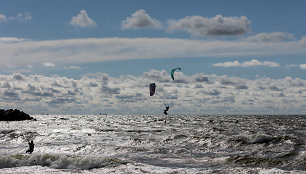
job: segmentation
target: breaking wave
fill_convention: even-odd
[[[60,169],[79,169],[86,170],[95,168],[110,167],[115,167],[123,164],[127,164],[127,162],[114,158],[107,158],[87,156],[80,156],[64,155],[48,154],[32,155],[14,154],[16,155],[6,156],[1,156],[0,159],[0,169],[5,168],[9,168],[25,166],[46,166],[51,168]]]

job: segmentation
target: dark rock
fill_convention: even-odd
[[[30,116],[22,111],[20,111],[16,109],[13,110],[13,109],[6,110],[2,109],[0,109],[0,121],[17,121],[28,120],[32,120],[36,121],[36,119]]]

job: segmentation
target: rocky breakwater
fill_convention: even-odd
[[[10,109],[8,110],[0,109],[0,121],[14,121],[31,120],[36,120],[36,119],[30,116],[22,111],[20,111],[17,109]]]

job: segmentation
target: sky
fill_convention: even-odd
[[[146,0],[48,0],[44,1],[32,0],[0,0],[0,107],[5,109],[16,108],[32,114],[163,114],[163,109],[169,104],[169,114],[305,114],[306,104],[306,13],[304,9],[306,1],[300,0],[291,1],[285,0],[256,1],[236,0],[232,1],[224,0],[156,0],[152,1]],[[149,96],[149,83],[156,83],[156,95]],[[180,67],[182,71],[175,71],[175,81],[170,78],[171,69]]]

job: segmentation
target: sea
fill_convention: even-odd
[[[108,115],[30,115],[38,121],[0,121],[0,173],[8,174],[13,173],[34,174],[49,173],[55,174],[78,173],[82,174],[101,173],[132,174],[136,173],[155,174],[198,174],[223,173],[227,174],[248,173],[267,174],[271,173],[284,174],[306,173],[306,116],[302,115],[167,115]],[[35,146],[33,154],[25,153],[32,139]]]

